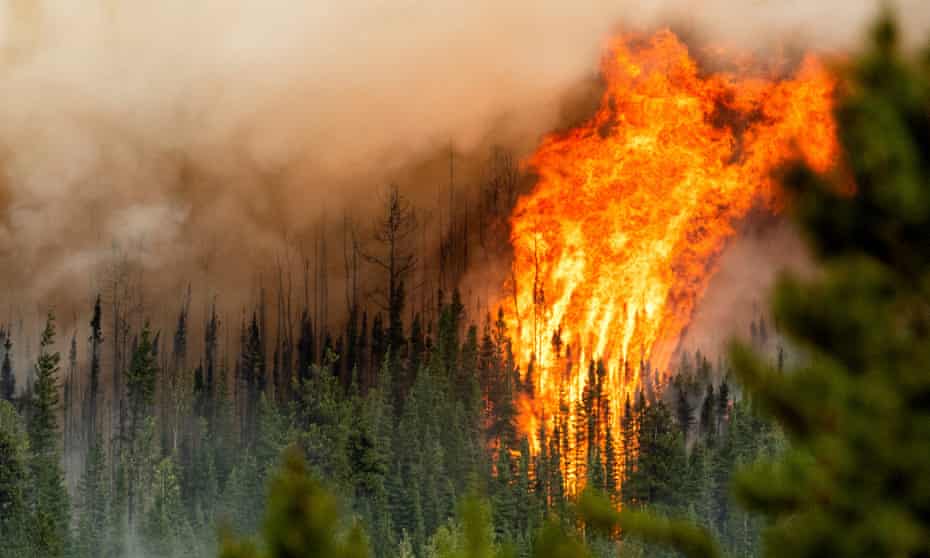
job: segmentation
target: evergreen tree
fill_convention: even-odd
[[[152,502],[145,515],[140,533],[143,545],[148,555],[164,557],[179,556],[182,550],[193,542],[192,534],[186,518],[181,500],[179,483],[173,461],[170,457],[162,459],[155,469],[151,488]]]
[[[211,308],[210,315],[205,327],[204,340],[203,389],[203,416],[208,420],[208,427],[213,425],[215,411],[214,400],[216,379],[218,368],[218,339],[220,323],[216,311],[215,304]]]
[[[0,399],[10,402],[13,402],[16,392],[16,381],[12,364],[12,342],[8,333],[3,341],[4,353],[0,369]]]
[[[105,556],[107,547],[106,534],[108,525],[107,506],[106,466],[101,437],[98,432],[95,443],[91,445],[85,458],[84,472],[78,486],[78,500],[79,506],[78,527],[75,543],[76,554],[82,558],[92,558]]]
[[[130,532],[135,528],[142,502],[142,492],[146,486],[153,460],[153,454],[157,449],[154,439],[154,426],[152,408],[154,400],[158,370],[156,349],[157,335],[153,338],[150,326],[145,323],[133,350],[125,381],[129,414],[128,427],[125,432],[125,439],[121,445],[122,451],[122,462],[125,478],[127,520]]]
[[[359,527],[355,526],[346,531],[340,521],[340,511],[336,498],[324,490],[317,481],[309,476],[299,450],[293,449],[287,453],[283,466],[273,479],[269,487],[268,507],[264,521],[261,545],[249,541],[226,537],[222,544],[221,558],[295,558],[299,556],[307,558],[365,558],[368,554],[367,542]]]
[[[242,419],[242,425],[243,445],[250,446],[255,442],[258,413],[258,407],[261,396],[265,389],[266,378],[265,367],[265,357],[262,338],[257,316],[254,312],[251,322],[244,334],[240,368],[244,394],[244,407]]]
[[[666,509],[673,509],[680,501],[680,484],[684,476],[685,464],[684,447],[680,432],[676,432],[671,415],[661,400],[644,408],[638,431],[636,462],[635,468],[624,486],[624,501],[628,503],[647,504]]]
[[[30,505],[32,512],[30,539],[38,555],[51,557],[63,556],[68,546],[69,499],[64,484],[64,476],[60,465],[61,457],[58,441],[58,416],[60,401],[58,389],[59,353],[53,350],[55,339],[55,322],[53,314],[49,312],[40,342],[39,354],[35,368],[35,381],[29,415],[29,436],[31,452],[30,476],[32,484],[29,495]]]
[[[85,394],[84,413],[84,425],[87,441],[83,473],[78,484],[78,529],[75,542],[76,554],[81,557],[91,558],[105,555],[106,546],[105,535],[107,528],[107,500],[108,496],[103,436],[98,424],[99,411],[100,379],[102,333],[101,302],[99,294],[95,301],[92,319],[90,323],[89,380]]]
[[[616,501],[618,494],[618,482],[617,449],[614,439],[614,423],[611,418],[610,407],[608,404],[606,408],[605,420],[606,428],[604,450],[604,465],[605,477],[604,486],[607,497],[613,502]]]
[[[685,388],[679,384],[677,387],[676,411],[677,422],[682,434],[683,439],[687,440],[690,434],[691,428],[694,422],[693,413],[693,407],[688,398]]]
[[[699,422],[700,434],[711,443],[716,433],[716,412],[717,408],[716,401],[716,397],[713,384],[708,381],[705,391],[705,395],[701,405],[700,417]]]
[[[314,334],[311,321],[307,309],[304,309],[301,315],[299,330],[298,349],[297,377],[300,382],[305,381],[310,379],[311,367],[315,360],[314,339]]]
[[[28,459],[29,442],[20,416],[9,402],[0,400],[0,541],[0,558],[14,558],[28,555],[32,550],[32,543],[30,527],[30,511],[28,507],[28,484],[29,480]]]
[[[100,389],[101,355],[101,347],[103,342],[102,325],[101,298],[98,293],[95,301],[92,319],[90,323],[91,333],[89,340],[90,347],[89,354],[89,379],[86,393],[85,414],[84,418],[88,447],[88,451],[92,450],[94,445],[101,443],[102,438],[98,426]]]

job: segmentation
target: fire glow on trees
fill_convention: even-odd
[[[712,274],[717,260],[736,223],[755,206],[778,208],[778,192],[771,175],[774,168],[801,155],[817,170],[828,170],[838,155],[831,109],[835,80],[813,56],[805,57],[790,77],[760,77],[760,72],[703,73],[685,45],[669,30],[648,37],[628,36],[611,39],[601,65],[606,87],[598,113],[576,129],[547,136],[524,166],[539,177],[533,191],[520,199],[511,220],[513,252],[512,298],[504,304],[514,336],[514,352],[525,376],[531,369],[533,398],[521,402],[520,428],[530,438],[532,451],[538,451],[540,428],[550,435],[557,426],[570,451],[562,456],[566,490],[572,494],[584,485],[583,467],[588,448],[576,447],[577,430],[587,428],[587,419],[577,413],[591,381],[590,363],[603,360],[601,387],[608,401],[591,443],[602,451],[608,427],[616,444],[622,444],[618,428],[626,399],[635,400],[648,369],[661,380],[666,377],[673,352]]]

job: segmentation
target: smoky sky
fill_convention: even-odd
[[[199,276],[219,277],[230,289],[248,291],[254,283],[252,265],[282,257],[286,246],[299,246],[322,220],[337,222],[347,210],[364,219],[383,184],[450,145],[463,159],[476,158],[490,142],[511,146],[518,156],[527,154],[541,135],[564,123],[564,97],[595,74],[604,38],[617,29],[671,25],[705,39],[763,51],[788,41],[802,47],[841,52],[857,44],[880,3],[868,1],[755,0],[607,1],[383,1],[297,2],[282,0],[10,0],[0,6],[0,287],[8,302],[83,297],[99,288],[103,271],[117,256],[135,262],[155,290],[172,291]],[[930,8],[921,0],[899,1],[907,38],[914,40],[928,30]],[[436,183],[411,179],[402,185],[414,200],[432,200]]]

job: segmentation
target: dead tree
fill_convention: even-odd
[[[415,231],[417,227],[416,215],[408,200],[401,194],[397,185],[392,184],[388,188],[383,204],[380,216],[375,225],[374,239],[381,247],[380,254],[363,252],[364,259],[379,268],[386,274],[387,290],[376,293],[376,298],[382,307],[388,314],[388,341],[392,355],[399,355],[403,344],[403,327],[402,316],[405,294],[404,280],[415,268],[417,263],[416,256],[407,250],[406,241]]]

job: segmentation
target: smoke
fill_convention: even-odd
[[[751,323],[763,319],[767,322],[769,331],[773,331],[774,326],[768,304],[768,297],[780,273],[787,272],[809,276],[816,268],[810,253],[793,224],[780,217],[755,214],[748,218],[737,235],[733,237],[720,257],[717,268],[678,347],[691,352],[697,350],[714,360],[733,338],[749,340]]]
[[[491,141],[525,154],[542,134],[565,123],[565,96],[594,75],[603,38],[619,26],[676,25],[703,37],[763,49],[785,40],[804,46],[841,50],[855,44],[880,2],[738,1],[709,0],[563,2],[518,0],[509,2],[385,1],[300,2],[260,0],[9,0],[0,9],[0,283],[9,301],[82,301],[102,284],[104,272],[119,257],[139,265],[154,292],[175,292],[195,276],[213,277],[233,292],[247,292],[254,285],[253,265],[279,257],[287,246],[306,246],[324,215],[336,222],[345,209],[361,215],[371,207],[375,190],[396,176],[412,176],[409,170],[451,144],[464,158],[478,158]],[[930,8],[921,0],[899,1],[908,36],[919,36],[928,29]],[[416,199],[434,199],[434,175],[401,185]]]

